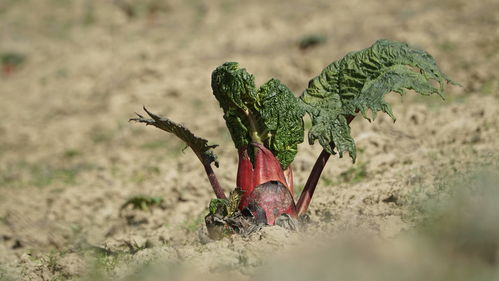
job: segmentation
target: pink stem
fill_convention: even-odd
[[[203,162],[203,165],[204,167],[209,180],[214,192],[215,192],[217,198],[222,199],[226,199],[226,196],[211,166],[208,162],[208,164]]]

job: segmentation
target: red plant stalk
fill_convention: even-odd
[[[285,175],[281,167],[280,163],[270,150],[266,148],[261,144],[255,143],[250,144],[255,147],[255,161],[254,168],[248,155],[247,148],[243,148],[239,150],[239,163],[237,179],[237,186],[241,189],[242,193],[239,207],[240,211],[248,207],[252,213],[258,212],[255,209],[260,209],[264,211],[266,223],[272,225],[275,223],[275,219],[282,214],[287,214],[296,218],[296,207],[292,195],[292,174],[290,168]]]
[[[331,154],[324,149],[317,159],[308,178],[304,188],[297,203],[294,203],[293,177],[291,166],[283,171],[277,158],[266,148],[261,144],[253,143],[250,145],[255,146],[255,166],[254,168],[248,154],[248,148],[243,148],[239,150],[239,163],[237,179],[237,185],[242,191],[241,199],[239,209],[242,210],[255,204],[259,206],[264,212],[266,216],[266,222],[271,225],[275,223],[275,219],[282,214],[287,214],[294,218],[304,215],[308,208],[316,188],[322,172]],[[347,119],[348,124],[353,120],[354,116],[348,116]],[[281,183],[282,189],[279,184],[269,185],[269,182]],[[331,148],[334,149],[335,145],[331,142]]]
[[[209,181],[215,194],[218,199],[225,199],[227,198],[210,164],[203,161],[202,162],[203,165]]]
[[[307,210],[312,198],[322,172],[331,154],[324,149],[323,149],[316,161],[313,167],[298,201],[296,205],[297,205],[297,213],[299,217],[305,214]],[[348,116],[347,121],[348,125],[353,120],[355,116]],[[331,150],[334,150],[335,144],[331,142]]]
[[[239,208],[241,210],[248,206],[249,202],[249,196],[254,189],[253,180],[253,167],[250,158],[249,159],[247,148],[240,148],[238,151],[239,155],[239,159],[238,170],[237,175],[236,186],[240,188],[242,192]]]
[[[313,195],[319,179],[322,172],[331,154],[325,150],[322,150],[321,154],[320,154],[315,163],[311,173],[308,178],[304,188],[297,203],[297,211],[299,217],[305,214],[311,201]],[[334,148],[334,145],[331,146]]]

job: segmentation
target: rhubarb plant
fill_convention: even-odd
[[[384,100],[384,96],[392,91],[401,95],[408,89],[423,95],[437,94],[443,98],[444,85],[448,83],[456,84],[440,70],[432,56],[424,51],[413,48],[405,43],[386,40],[379,40],[367,49],[349,53],[343,58],[330,64],[316,77],[310,81],[307,89],[297,98],[288,87],[273,78],[259,87],[255,85],[254,76],[234,62],[226,62],[212,72],[212,90],[222,109],[226,124],[238,153],[239,161],[235,188],[230,197],[226,197],[210,165],[219,166],[213,150],[217,145],[209,145],[205,139],[196,136],[183,126],[145,110],[150,119],[139,115],[131,120],[155,126],[179,137],[194,151],[204,167],[217,198],[210,203],[210,214],[205,218],[211,237],[221,237],[220,233],[248,233],[263,225],[286,224],[292,227],[296,226],[295,219],[302,217],[307,211],[322,171],[331,154],[338,154],[341,158],[346,151],[355,163],[356,147],[350,132],[350,122],[359,114],[370,121],[375,119],[377,112],[386,112],[395,122],[395,117],[389,104]],[[311,145],[317,140],[323,148],[311,172],[297,203],[294,198],[292,163],[297,153],[298,144],[303,143],[305,134],[303,118],[306,114],[310,116],[312,125],[308,133],[308,141]]]

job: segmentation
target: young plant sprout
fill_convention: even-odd
[[[356,145],[350,133],[350,123],[358,113],[370,121],[374,119],[379,111],[385,112],[395,121],[390,105],[383,99],[386,94],[392,92],[403,94],[406,88],[423,95],[437,94],[442,97],[445,83],[456,84],[440,70],[431,55],[424,51],[412,48],[404,43],[386,40],[379,40],[369,48],[347,54],[344,58],[330,64],[316,77],[310,81],[307,89],[297,98],[280,80],[272,79],[257,88],[254,81],[254,76],[234,62],[226,62],[212,72],[212,90],[224,113],[226,124],[239,155],[236,187],[227,199],[211,166],[212,162],[218,167],[217,158],[213,151],[216,145],[208,145],[208,141],[196,136],[183,126],[144,109],[151,119],[139,115],[131,120],[155,126],[179,137],[192,149],[202,163],[217,199],[212,200],[206,222],[211,237],[219,238],[229,233],[247,234],[264,225],[285,225],[292,228],[296,227],[296,219],[302,217],[307,211],[323,169],[331,154],[338,153],[340,158],[347,151],[354,163],[356,158]],[[311,145],[317,140],[323,148],[314,165],[298,201],[294,202],[292,163],[297,152],[297,146],[304,141],[304,127],[303,118],[307,113],[312,121],[312,126],[308,132],[308,140]]]

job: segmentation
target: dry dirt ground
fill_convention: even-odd
[[[497,167],[499,155],[499,1],[493,0],[394,1],[322,0],[317,1],[153,0],[142,1],[110,0],[1,0],[0,5],[0,55],[14,52],[23,56],[25,60],[12,71],[3,70],[0,79],[0,280],[197,280],[281,280],[499,280],[499,224]],[[463,87],[447,86],[446,102],[436,97],[390,96],[397,122],[381,116],[372,124],[358,117],[351,125],[359,150],[357,163],[353,165],[348,157],[330,159],[309,210],[310,222],[299,233],[272,226],[248,237],[232,237],[210,242],[206,237],[202,221],[213,193],[195,156],[173,137],[158,130],[127,122],[143,105],[184,125],[216,144],[221,166],[215,170],[226,192],[234,188],[237,157],[210,87],[210,72],[225,61],[237,61],[255,75],[258,85],[273,77],[279,79],[298,95],[322,68],[349,52],[367,47],[380,38],[404,41],[432,53],[442,69]],[[304,143],[295,161],[295,182],[302,187],[321,148]],[[326,40],[308,49],[299,49],[300,41],[312,34]],[[147,206],[129,204],[142,198],[151,199]]]

